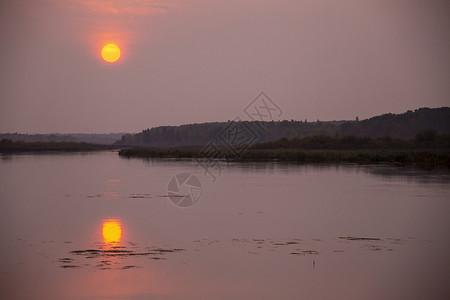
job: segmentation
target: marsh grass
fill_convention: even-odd
[[[383,138],[361,138],[350,136],[337,136],[333,137],[325,136],[314,136],[291,140],[283,139],[272,142],[253,145],[240,156],[234,155],[230,149],[223,147],[219,149],[229,161],[251,162],[256,161],[277,161],[303,163],[349,163],[372,164],[417,165],[427,168],[450,167],[450,134],[438,134],[432,130],[418,134],[415,138],[410,140],[392,139],[388,136]],[[134,148],[120,150],[119,155],[123,157],[192,159],[197,158],[204,158],[202,151],[203,147],[196,147],[149,148]]]

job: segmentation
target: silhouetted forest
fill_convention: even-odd
[[[290,120],[292,121],[252,122],[242,121],[243,125],[256,135],[256,143],[262,143],[275,141],[281,138],[290,139],[299,139],[309,136],[323,136],[333,137],[338,136],[370,137],[375,138],[390,137],[395,144],[395,139],[413,139],[420,131],[433,130],[437,133],[450,133],[450,107],[440,108],[421,108],[401,114],[386,114],[368,119],[355,121],[321,121],[311,122]],[[147,129],[137,134],[126,134],[115,144],[125,146],[169,147],[180,146],[198,146],[205,145],[214,140],[226,129],[229,123],[225,122],[193,124],[178,126],[164,126]]]
[[[362,137],[378,137],[389,136],[393,138],[412,139],[420,132],[428,130],[434,130],[440,133],[450,133],[450,107],[443,107],[441,108],[422,108],[412,111],[410,110],[402,114],[386,114],[357,122],[349,122],[343,123],[340,127],[340,135],[350,135]]]
[[[333,137],[323,135],[319,136],[308,136],[300,139],[296,138],[290,140],[283,138],[276,141],[256,144],[250,147],[250,149],[347,149],[432,149],[450,149],[450,134],[446,133],[438,133],[434,130],[427,130],[417,133],[414,139],[407,140],[396,138],[392,138],[388,136],[376,138],[367,137],[345,136],[337,135]]]
[[[110,149],[113,147],[110,145],[104,145],[85,143],[63,142],[24,142],[20,141],[18,142],[14,142],[8,139],[2,139],[0,142],[0,153],[6,153],[29,152],[42,152],[61,151],[65,152],[88,151],[93,151]]]
[[[221,153],[220,158],[227,161],[282,161],[302,163],[314,162],[327,163],[343,163],[347,162],[358,163],[382,163],[406,165],[412,164],[427,168],[445,167],[450,168],[450,133],[438,133],[434,130],[427,130],[417,134],[414,139],[405,140],[396,138],[386,137],[378,138],[347,136],[309,136],[299,139],[295,138],[290,140],[283,138],[276,141],[257,144],[252,146],[238,156],[231,149],[222,146],[216,149]],[[159,147],[122,149],[119,153],[120,156],[129,158],[133,157],[148,158],[192,158],[209,160],[204,151],[205,147],[195,146],[188,147],[177,147],[163,148]]]
[[[0,140],[5,139],[10,140],[14,142],[22,141],[23,142],[58,142],[83,143],[99,144],[110,145],[114,143],[122,137],[124,133],[95,134],[85,134],[81,133],[65,134],[31,134],[9,133],[0,133]]]

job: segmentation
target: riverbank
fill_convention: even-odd
[[[252,162],[263,161],[277,161],[299,163],[349,163],[372,164],[415,165],[427,168],[440,168],[445,167],[450,169],[450,149],[414,149],[410,150],[384,149],[375,149],[327,150],[313,149],[308,150],[290,149],[251,149],[245,152],[240,156],[233,156],[232,153],[225,149],[221,149],[228,161]],[[124,149],[119,151],[119,155],[123,157],[156,158],[192,158],[205,159],[203,152],[201,147],[177,147],[175,148],[142,148]]]
[[[82,143],[72,142],[14,142],[5,139],[0,141],[0,153],[13,153],[36,152],[73,152],[92,151],[96,151],[107,150],[117,148],[111,145],[104,145],[87,143],[81,142]]]

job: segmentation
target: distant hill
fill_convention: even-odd
[[[114,144],[118,140],[125,134],[123,133],[97,134],[82,134],[78,133],[74,134],[29,134],[9,133],[0,134],[0,140],[6,139],[15,142],[25,142],[29,143],[34,142],[50,142],[83,143],[110,145]]]
[[[439,133],[450,133],[450,107],[441,108],[421,108],[401,114],[386,114],[359,121],[324,121],[310,122],[293,120],[289,121],[255,122],[245,121],[241,123],[257,136],[257,143],[271,142],[283,138],[290,139],[321,135],[330,136],[340,135],[345,136],[368,137],[376,138],[388,136],[392,138],[410,139],[415,137],[420,131],[433,130]],[[130,146],[165,147],[188,146],[201,146],[218,139],[219,135],[226,129],[229,123],[224,122],[193,124],[177,126],[162,126],[144,130],[140,133],[123,135],[115,145]]]
[[[446,133],[450,132],[450,107],[444,107],[440,108],[421,108],[401,114],[385,114],[357,122],[346,122],[340,126],[340,135],[349,135],[361,137],[378,137],[389,136],[393,138],[411,139],[415,137],[417,133],[429,130],[434,130],[440,133]]]
[[[116,143],[116,145],[131,146],[171,147],[178,146],[200,146],[208,144],[211,140],[217,140],[218,136],[227,128],[228,122],[216,122],[214,123],[209,123],[193,124],[177,126],[164,126],[147,129],[137,134],[127,134],[123,136],[121,140]],[[293,121],[259,122],[242,121],[242,124],[257,136],[257,142],[264,142],[273,141],[282,137],[291,138],[302,137],[310,135],[334,135],[340,131],[336,122],[305,122]]]
[[[91,151],[95,151],[113,149],[114,147],[110,145],[105,145],[85,143],[83,142],[79,143],[73,142],[26,142],[20,141],[16,142],[6,139],[2,139],[0,142],[0,153],[13,153],[34,152],[32,153],[41,152],[74,152]]]

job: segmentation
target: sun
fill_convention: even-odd
[[[121,54],[120,48],[116,45],[111,43],[109,44],[107,44],[102,48],[101,55],[104,60],[111,63],[115,62],[120,58]]]

